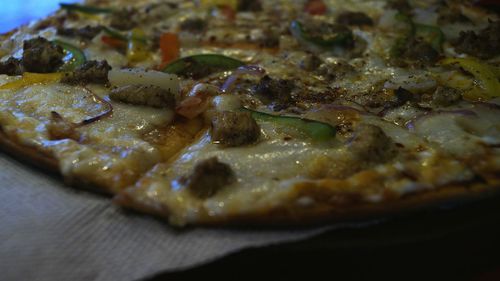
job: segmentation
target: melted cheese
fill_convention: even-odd
[[[162,159],[156,148],[142,139],[142,135],[157,127],[167,126],[173,120],[173,114],[171,110],[128,105],[119,103],[113,103],[113,113],[111,117],[106,117],[101,120],[77,129],[81,134],[83,143],[78,143],[73,140],[50,140],[46,127],[50,120],[50,115],[52,111],[59,113],[65,120],[74,123],[96,116],[107,110],[107,105],[98,101],[88,89],[57,84],[52,85],[37,85],[14,92],[6,90],[0,92],[0,119],[3,129],[8,135],[15,136],[25,145],[38,147],[51,153],[59,160],[62,173],[67,177],[72,177],[76,175],[87,177],[92,174],[100,174],[108,172],[111,179],[114,173],[124,172],[128,170],[136,173],[143,172]],[[93,87],[93,92],[106,99],[107,90],[99,87]]]
[[[145,201],[152,199],[170,207],[173,213],[171,219],[174,223],[181,224],[197,220],[193,214],[200,212],[207,213],[211,216],[250,212],[256,208],[266,208],[281,202],[276,199],[290,192],[289,186],[293,182],[306,178],[309,163],[318,157],[326,155],[332,157],[338,153],[338,144],[324,145],[315,144],[299,139],[283,140],[287,135],[277,130],[273,124],[267,123],[261,123],[262,137],[258,144],[243,147],[229,148],[223,148],[212,142],[208,132],[202,135],[200,140],[182,152],[180,157],[169,168],[157,170],[161,175],[156,182],[147,187],[147,192],[141,195]],[[195,164],[211,157],[216,157],[222,162],[230,164],[236,175],[237,181],[233,184],[224,188],[215,196],[203,202],[197,199],[176,180],[181,176],[190,174]],[[155,178],[159,175],[150,175]]]

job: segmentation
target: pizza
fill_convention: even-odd
[[[80,4],[63,4],[53,15],[2,35],[0,41],[0,144],[4,151],[48,170],[59,173],[67,184],[111,195],[115,204],[164,218],[173,226],[244,224],[305,224],[377,217],[495,196],[500,187],[500,26],[497,4],[493,1],[413,1],[299,0],[295,1],[203,0],[198,1],[122,0],[90,0]]]

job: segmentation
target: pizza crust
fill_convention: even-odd
[[[86,179],[80,178],[77,180],[71,180],[64,178],[61,173],[58,160],[54,157],[39,149],[21,144],[15,139],[8,136],[0,130],[0,151],[1,151],[22,162],[33,166],[45,172],[56,175],[63,179],[66,184],[75,188],[77,188],[108,196],[114,194],[106,186],[100,185]]]
[[[246,214],[230,214],[226,216],[205,216],[195,223],[198,225],[213,226],[224,226],[228,225],[235,226],[261,225],[272,226],[309,226],[319,224],[358,221],[364,221],[408,215],[424,211],[437,211],[443,207],[457,207],[500,195],[500,183],[495,186],[478,183],[451,185],[443,187],[437,190],[408,195],[398,200],[374,203],[364,203],[338,206],[323,203],[312,205],[306,208],[297,208],[297,206],[282,206],[253,212]],[[143,213],[147,213],[167,220],[171,219],[168,207],[153,201],[139,201],[134,195],[134,189],[128,189],[114,197],[114,202],[120,205]]]
[[[30,164],[47,172],[60,174],[59,165],[57,159],[50,155],[38,149],[32,147],[24,146],[15,139],[8,136],[0,129],[0,150],[8,154],[17,159],[19,159],[26,163]]]

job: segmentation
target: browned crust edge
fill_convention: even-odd
[[[10,155],[15,158],[32,165],[37,167],[47,172],[55,173],[60,175],[59,165],[57,160],[53,157],[33,147],[26,146],[21,144],[12,138],[10,138],[0,129],[0,150]]]
[[[65,184],[78,188],[105,195],[111,195],[112,193],[107,187],[98,185],[86,179],[82,179],[69,181],[62,176],[60,169],[59,164],[56,158],[39,149],[19,143],[16,139],[9,136],[0,128],[0,150],[16,159],[40,169],[46,172],[54,174],[64,180]]]
[[[247,214],[235,214],[222,217],[205,217],[200,221],[195,222],[196,225],[209,226],[249,226],[256,225],[276,227],[299,226],[312,226],[320,224],[362,221],[408,215],[421,211],[432,210],[437,210],[445,206],[452,207],[467,204],[500,195],[500,186],[492,186],[481,183],[450,185],[434,190],[411,194],[400,199],[376,203],[358,203],[350,205],[342,205],[336,206],[329,204],[319,204],[306,208],[283,206]],[[152,201],[146,202],[140,202],[134,199],[133,190],[125,190],[114,198],[115,202],[125,207],[169,220],[169,212],[167,208]]]

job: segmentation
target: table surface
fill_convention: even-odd
[[[159,275],[147,281],[183,280],[195,280],[207,276],[216,276],[220,279],[225,280],[235,276],[243,276],[248,280],[261,280],[263,276],[280,280],[315,280],[317,276],[330,280],[433,280],[500,281],[500,198],[494,198],[445,210],[423,212],[392,219],[386,222],[360,229],[342,229],[333,231],[305,241],[289,244],[272,246],[265,248],[245,250],[203,266],[181,272]]]

